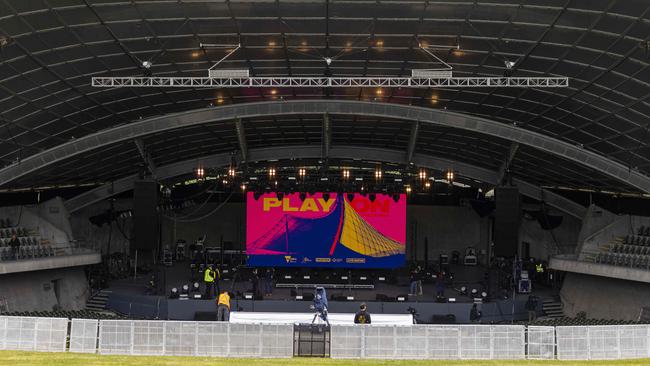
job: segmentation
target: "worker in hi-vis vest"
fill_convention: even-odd
[[[204,270],[204,282],[206,287],[205,292],[205,298],[209,299],[212,298],[212,294],[214,290],[216,277],[216,273],[212,265]]]
[[[217,305],[217,321],[224,321],[228,322],[230,315],[230,294],[225,290],[218,296]]]

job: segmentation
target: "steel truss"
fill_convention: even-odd
[[[489,87],[528,87],[543,88],[568,87],[568,77],[464,77],[430,78],[390,77],[257,77],[235,78],[189,77],[92,77],[92,87],[155,87],[234,88],[250,87],[263,88],[288,87],[298,88],[321,87],[378,87],[439,88],[443,87],[464,88]]]

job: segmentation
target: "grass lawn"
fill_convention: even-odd
[[[397,361],[381,360],[341,360],[306,358],[280,359],[224,359],[205,357],[128,356],[111,356],[68,353],[50,353],[7,351],[0,351],[0,366],[9,365],[13,366],[26,365],[36,365],[40,366],[53,365],[73,366],[78,365],[115,365],[144,366],[167,365],[246,366],[264,365],[293,366],[327,365],[338,366],[387,365],[403,366],[450,365],[570,365],[650,365],[650,359],[627,360],[617,361],[476,361],[423,361],[401,360]]]

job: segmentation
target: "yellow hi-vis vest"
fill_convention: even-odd
[[[222,293],[221,293],[218,298],[218,305],[224,305],[228,307],[230,310],[230,297],[228,293],[226,292]]]
[[[215,276],[215,275],[214,271],[208,268],[204,272],[204,282],[214,282]]]
[[[541,264],[537,264],[536,267],[536,272],[539,273],[543,273],[544,271],[543,265]]]

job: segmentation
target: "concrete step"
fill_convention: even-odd
[[[544,299],[543,301],[542,308],[545,315],[550,318],[557,318],[564,317],[563,304],[555,299]]]
[[[102,290],[97,293],[89,299],[87,300],[85,308],[88,310],[99,311],[104,310],[108,301],[108,297],[112,291]]]

